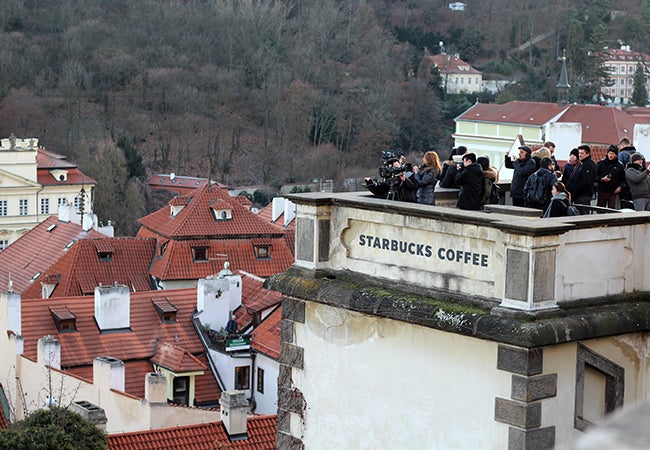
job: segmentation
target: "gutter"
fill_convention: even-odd
[[[191,319],[197,334],[207,352],[208,358],[207,357],[210,367],[211,371],[217,382],[221,391],[222,392],[226,391],[225,386],[211,357],[209,353],[209,346],[205,339],[201,329],[201,325],[198,317],[198,313],[195,312]]]

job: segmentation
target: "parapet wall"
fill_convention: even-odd
[[[555,309],[560,302],[573,302],[650,290],[650,280],[643,276],[650,265],[645,244],[648,240],[650,213],[640,212],[543,219],[494,212],[464,211],[453,208],[421,205],[378,199],[364,193],[314,193],[288,196],[297,206],[296,251],[296,267],[318,271],[348,271],[376,278],[402,282],[416,287],[493,300],[505,308],[531,312]]]

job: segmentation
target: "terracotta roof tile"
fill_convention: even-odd
[[[142,238],[101,238],[97,239],[80,239],[33,283],[23,294],[23,298],[34,298],[41,297],[41,283],[51,283],[53,274],[59,278],[57,285],[50,296],[54,298],[84,295],[93,295],[95,287],[102,285],[111,285],[115,283],[126,285],[133,291],[146,291],[152,289],[152,281],[149,273],[149,269],[155,248],[155,240]]]
[[[60,181],[55,179],[50,172],[50,169],[39,169],[37,171],[37,182],[43,186],[64,185],[89,185],[85,188],[87,189],[96,184],[96,181],[75,168],[71,169],[67,169],[67,176],[65,181]]]
[[[176,373],[186,372],[203,371],[208,367],[186,350],[177,346],[164,342],[159,345],[155,354],[150,360],[157,365],[162,366]]]
[[[37,150],[36,160],[38,168],[49,169],[63,169],[76,168],[77,165],[67,160],[67,156],[47,150],[40,146]]]
[[[32,277],[38,273],[47,273],[52,264],[68,251],[65,245],[83,238],[92,237],[106,237],[95,230],[83,231],[79,225],[68,222],[60,222],[57,217],[51,216],[26,233],[2,251],[0,251],[0,285],[4,290],[8,285],[8,281],[11,277],[14,292],[24,293],[32,282]],[[40,297],[40,284],[38,284],[38,292]]]
[[[280,338],[282,315],[281,307],[278,307],[256,328],[252,332],[251,344],[252,348],[276,360],[279,360],[280,354]]]
[[[153,189],[163,189],[183,195],[190,193],[208,184],[208,180],[205,178],[201,178],[175,175],[167,174],[157,174],[151,176],[146,183]],[[223,184],[212,181],[213,184],[219,187],[226,187]]]
[[[109,447],[112,450],[174,449],[179,450],[211,450],[219,448],[250,450],[265,450],[275,449],[277,427],[275,414],[267,416],[249,416],[247,420],[247,439],[230,441],[221,422],[217,422],[187,426],[108,435]]]
[[[250,326],[254,325],[255,314],[264,312],[280,304],[282,295],[278,292],[263,288],[263,279],[242,271],[238,271],[242,276],[242,306],[236,309],[234,313],[237,321],[239,330],[242,331],[247,330]]]
[[[4,413],[4,409],[1,405],[0,408],[0,431],[6,429],[9,423],[8,419],[7,418]],[[0,383],[0,391],[3,391],[3,387]]]
[[[482,73],[466,62],[456,56],[447,54],[436,54],[434,55],[430,55],[429,58],[433,64],[437,67],[442,74],[478,74]]]
[[[535,125],[543,125],[567,108],[569,105],[562,106],[552,103],[518,101],[515,101],[504,104],[489,104],[477,103],[454,120],[460,120],[481,122],[504,123]]]

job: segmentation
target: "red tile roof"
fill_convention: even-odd
[[[34,298],[41,297],[41,283],[50,283],[55,276],[58,280],[57,285],[50,297],[65,297],[85,295],[93,295],[95,287],[102,285],[122,284],[128,286],[131,291],[147,291],[152,289],[152,282],[149,271],[156,244],[154,239],[132,238],[106,238],[80,239],[33,283],[23,294],[23,298]]]
[[[37,179],[38,183],[45,186],[50,185],[71,185],[82,184],[95,185],[96,181],[83,173],[77,168],[77,165],[67,160],[66,156],[46,150],[40,146],[37,150],[36,164],[37,162]],[[66,181],[60,181],[55,179],[49,171],[55,169],[67,170],[67,177]]]
[[[552,103],[518,101],[514,101],[504,104],[489,104],[477,103],[454,120],[457,120],[498,123],[520,124],[531,125],[543,125],[564,110],[570,105],[559,105]]]
[[[0,404],[0,431],[6,429],[9,423],[7,418],[4,413],[4,409]],[[4,390],[3,389],[2,385],[0,383],[0,391]]]
[[[155,354],[151,359],[153,363],[166,368],[176,373],[186,372],[205,371],[208,367],[186,350],[167,342],[163,342],[158,347]]]
[[[67,252],[66,245],[82,238],[93,237],[106,237],[95,230],[83,231],[79,225],[67,222],[60,222],[57,217],[51,216],[26,233],[2,251],[0,251],[0,285],[4,290],[8,285],[8,281],[11,277],[14,292],[23,293],[30,285],[35,275],[47,272],[51,265]]]
[[[428,57],[435,66],[437,67],[441,74],[478,74],[482,73],[455,55],[443,54],[436,54],[434,55],[428,55]]]
[[[163,189],[183,195],[188,194],[208,184],[208,180],[205,178],[192,177],[166,174],[155,174],[148,179],[147,184],[154,189]],[[226,187],[223,184],[212,181],[212,183],[219,187]]]
[[[278,292],[263,288],[263,279],[250,274],[243,271],[239,271],[242,277],[242,306],[236,309],[235,314],[239,331],[245,331],[253,324],[256,313],[261,313],[280,304],[282,295]]]
[[[275,449],[277,427],[275,414],[267,416],[249,416],[247,420],[247,430],[248,438],[243,440],[230,441],[221,422],[208,423],[195,425],[109,435],[109,449],[114,450],[153,450],[157,449],[194,450],[211,450],[221,448],[226,449],[259,450]]]
[[[92,186],[96,184],[96,181],[75,168],[71,169],[67,169],[67,176],[65,181],[60,181],[55,179],[50,172],[49,169],[39,169],[37,171],[37,182],[41,185],[45,186],[62,185],[86,185],[86,191]]]
[[[67,169],[76,168],[77,165],[67,160],[67,156],[47,150],[41,146],[37,150],[36,162],[38,168],[49,169]]]
[[[38,339],[48,334],[57,337],[61,344],[61,364],[63,368],[81,365],[91,365],[95,356],[107,355],[124,361],[148,359],[153,356],[157,341],[162,342],[172,342],[195,355],[203,354],[204,349],[193,327],[191,317],[196,306],[196,288],[175,290],[166,290],[165,295],[178,309],[175,323],[162,323],[151,301],[152,298],[160,296],[160,291],[138,292],[130,294],[130,323],[131,331],[125,332],[101,334],[94,317],[94,300],[88,297],[71,297],[56,299],[22,299],[22,332],[24,339],[24,356],[35,359]],[[48,308],[64,306],[76,317],[77,332],[67,332],[59,333]]]
[[[251,347],[257,351],[266,355],[276,360],[279,360],[280,354],[280,340],[282,313],[281,307],[278,307],[256,328],[252,331]]]

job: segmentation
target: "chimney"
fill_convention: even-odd
[[[210,277],[203,279],[199,279],[197,285],[197,310],[201,313],[200,320],[202,324],[209,324],[214,327],[224,326],[230,317],[230,313],[242,304],[242,288],[241,275],[232,274],[221,277]]]
[[[94,292],[95,312],[95,320],[101,332],[109,330],[122,330],[127,331],[130,327],[130,292],[128,286],[115,284],[112,286],[101,286],[96,287]]]
[[[37,351],[37,361],[42,364],[57,369],[61,369],[61,348],[59,340],[50,335],[46,335],[38,340]]]
[[[226,391],[221,394],[219,402],[221,407],[221,420],[231,441],[247,439],[247,411],[249,408],[249,404],[246,398],[244,391]]]
[[[0,315],[1,324],[3,327],[3,332],[11,331],[16,335],[21,335],[21,294],[14,292],[9,292],[3,292],[0,296],[0,302],[3,306]]]
[[[153,372],[154,373],[147,373],[145,377],[145,398],[149,404],[162,403],[167,404],[167,379],[164,375]]]
[[[93,384],[102,388],[114,389],[123,392],[125,389],[125,370],[123,361],[107,356],[98,356],[93,361]]]
[[[106,431],[107,418],[104,409],[94,404],[87,401],[76,401],[70,404],[70,410],[82,416],[84,419],[93,423],[99,428],[104,431]]]

